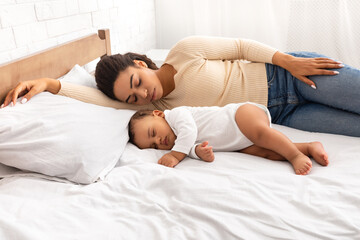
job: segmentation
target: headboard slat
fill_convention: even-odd
[[[0,102],[3,102],[5,96],[8,91],[15,86],[18,82],[26,80],[44,77],[57,78],[65,74],[76,64],[83,65],[101,56],[111,54],[109,30],[99,30],[98,34],[94,34],[75,40],[63,44],[20,59],[0,66]]]

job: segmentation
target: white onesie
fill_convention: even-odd
[[[191,107],[183,106],[164,111],[165,118],[177,137],[175,141],[175,144],[172,150],[184,153],[193,158],[199,158],[195,152],[195,146],[205,141],[209,141],[209,145],[213,147],[213,151],[238,151],[254,144],[242,134],[237,125],[235,119],[235,113],[240,106],[246,104],[252,104],[260,108],[265,111],[271,124],[271,117],[268,110],[264,105],[248,102],[245,103],[229,104],[222,107],[212,106],[214,107]]]

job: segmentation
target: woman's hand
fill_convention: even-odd
[[[272,60],[274,64],[284,68],[289,71],[292,75],[298,79],[316,89],[315,83],[306,76],[317,75],[336,75],[340,72],[326,69],[335,69],[342,68],[343,64],[334,60],[327,58],[304,58],[296,57],[280,52],[276,52],[274,55]]]
[[[24,96],[20,103],[24,103],[31,99],[33,96],[44,91],[48,91],[54,94],[58,93],[61,87],[60,81],[56,80],[57,79],[45,78],[40,78],[40,79],[24,81],[19,83],[18,84],[15,88],[9,91],[6,97],[4,102],[1,106],[1,108],[5,107],[10,104],[15,105],[16,103],[17,98]]]

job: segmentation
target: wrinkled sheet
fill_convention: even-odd
[[[157,239],[325,239],[360,239],[360,139],[336,135],[305,132],[275,125],[274,127],[280,130],[296,142],[321,141],[329,154],[330,166],[323,167],[314,162],[311,173],[306,176],[295,175],[290,164],[284,161],[272,161],[239,153],[215,153],[215,162],[209,163],[187,158],[173,169],[158,165],[157,160],[165,151],[140,150],[129,143],[116,168],[109,173],[105,180],[89,185],[78,185],[37,174],[17,172],[16,170],[0,167],[0,175],[5,177],[0,182],[0,239]]]

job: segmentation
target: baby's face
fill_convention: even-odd
[[[134,141],[137,146],[141,149],[148,148],[152,148],[164,150],[171,150],[175,143],[176,136],[169,125],[164,118],[163,114],[159,116],[159,115],[154,114],[154,116],[147,116],[141,119],[136,120],[134,124]]]

